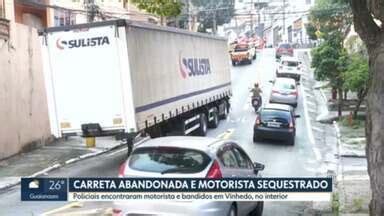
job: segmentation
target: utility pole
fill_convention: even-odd
[[[251,7],[250,12],[251,16],[250,17],[251,21],[250,19],[251,29],[252,34],[254,30],[253,17],[253,7],[254,5],[253,0],[251,0]]]
[[[217,25],[216,14],[216,10],[213,10],[213,20],[212,31],[214,35],[216,35],[217,29]]]
[[[283,36],[285,39],[285,4],[286,0],[283,0]]]
[[[190,0],[187,0],[187,26],[188,30],[192,31],[191,30],[191,21],[190,6]]]
[[[87,20],[89,23],[94,22],[95,19],[97,14],[98,14],[99,10],[98,11],[98,6],[96,5],[94,0],[87,0],[83,3],[85,4],[85,8],[87,12]]]

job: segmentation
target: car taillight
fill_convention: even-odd
[[[256,125],[260,125],[261,121],[260,122],[260,117],[261,116],[257,115],[255,123]]]
[[[297,91],[293,91],[295,92],[291,92],[290,94],[296,96],[298,95]]]
[[[125,174],[126,162],[125,162],[120,165],[118,177],[124,177]]]
[[[220,168],[220,167],[217,161],[215,160],[212,165],[206,177],[210,179],[217,179],[222,178],[222,174]]]
[[[275,93],[279,94],[280,92],[276,90],[272,90],[272,94],[277,94]]]

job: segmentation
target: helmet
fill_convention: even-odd
[[[259,87],[259,84],[257,83],[254,84],[255,87]]]

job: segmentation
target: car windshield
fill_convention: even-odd
[[[131,156],[129,162],[129,168],[136,170],[149,172],[168,173],[195,173],[200,172],[206,168],[210,161],[210,158],[204,153],[200,151],[189,149],[173,147],[147,147],[143,148],[140,148],[134,151]]]
[[[236,52],[243,52],[248,50],[248,48],[246,47],[237,47],[233,50]]]
[[[260,113],[261,121],[269,121],[273,119],[275,119],[279,120],[279,122],[287,123],[289,122],[291,117],[290,118],[290,113],[287,111],[278,110],[270,109],[265,109]]]
[[[282,48],[287,49],[291,48],[290,44],[280,44],[279,48]]]
[[[298,62],[292,61],[284,61],[281,63],[285,66],[292,67],[297,67],[298,66]]]
[[[275,87],[279,89],[292,90],[296,89],[295,88],[295,85],[291,83],[280,81],[275,83]]]

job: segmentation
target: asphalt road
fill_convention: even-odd
[[[271,141],[266,141],[259,143],[253,143],[252,138],[253,131],[252,130],[255,119],[255,114],[250,103],[250,89],[255,81],[259,82],[263,90],[263,102],[267,102],[272,84],[268,81],[274,79],[275,63],[274,54],[272,50],[268,49],[258,53],[258,59],[250,65],[240,65],[232,68],[231,74],[232,80],[233,96],[231,99],[231,111],[228,119],[221,122],[218,128],[208,132],[208,136],[213,137],[217,137],[224,134],[226,138],[235,140],[245,149],[253,160],[264,163],[266,166],[263,176],[288,177],[316,176],[316,171],[320,164],[316,157],[313,144],[309,141],[308,130],[305,117],[303,105],[303,96],[299,94],[299,104],[295,112],[301,115],[297,122],[296,142],[294,146],[289,146],[283,143]],[[125,149],[119,149],[112,152],[72,164],[49,173],[46,177],[70,177],[117,176],[119,166],[126,157],[126,153]],[[51,210],[63,207],[73,211],[73,206],[65,202],[20,202],[20,187],[16,186],[0,194],[0,215],[38,215]],[[306,208],[310,207],[311,203],[307,202],[266,202],[264,210],[264,215],[270,216],[277,215],[303,215]],[[106,202],[99,202],[95,203],[82,203],[80,208],[74,210],[85,209],[93,209],[97,208],[110,207],[110,203]]]

